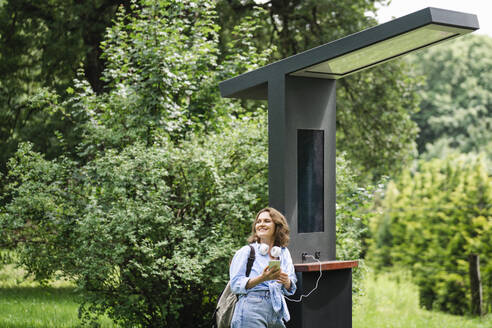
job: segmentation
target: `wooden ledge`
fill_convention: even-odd
[[[358,260],[353,260],[351,261],[325,261],[321,262],[321,271],[337,270],[353,268],[358,266]],[[305,272],[320,271],[320,263],[316,262],[312,262],[310,263],[306,263],[294,264],[295,271],[300,272]]]

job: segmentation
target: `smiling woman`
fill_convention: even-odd
[[[255,251],[255,259],[248,277],[246,273],[246,265],[250,252],[250,246],[245,246],[237,251],[232,261],[230,269],[230,283],[232,292],[239,296],[231,323],[232,328],[285,327],[283,320],[289,322],[290,316],[283,295],[293,295],[296,290],[296,278],[290,253],[286,246],[289,241],[289,228],[285,217],[275,209],[268,207],[263,209],[257,214],[252,226],[252,232],[248,241]],[[276,266],[270,265],[275,262]]]

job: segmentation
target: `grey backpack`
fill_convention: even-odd
[[[230,327],[238,297],[238,296],[231,291],[230,281],[229,281],[220,296],[213,317],[213,323],[212,327],[221,328],[228,328]],[[248,258],[246,269],[246,276],[249,277],[255,257],[255,252],[254,247],[250,245],[250,254]]]

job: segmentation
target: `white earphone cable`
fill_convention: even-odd
[[[319,277],[318,277],[314,288],[306,295],[301,295],[299,299],[297,300],[291,299],[284,295],[285,299],[286,299],[293,302],[301,302],[302,298],[305,297],[309,297],[312,292],[318,288],[318,283],[322,276],[322,265],[320,261],[313,256],[311,255],[305,255],[312,258],[318,261],[319,263],[320,268],[319,273]]]

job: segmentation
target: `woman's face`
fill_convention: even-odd
[[[265,212],[260,213],[257,220],[255,225],[256,235],[260,238],[260,242],[269,243],[273,241],[275,234],[275,224],[273,220],[270,216],[269,212],[265,211]]]

